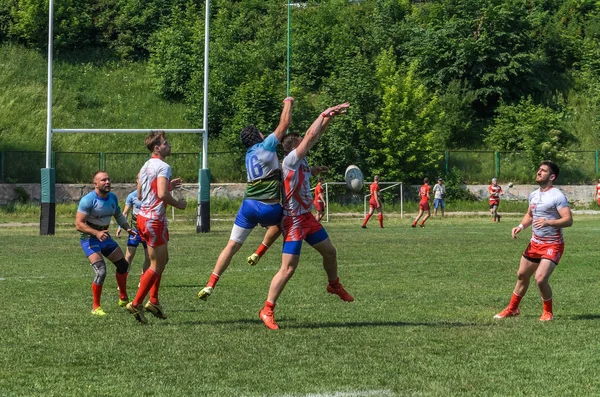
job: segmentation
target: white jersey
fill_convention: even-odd
[[[166,221],[166,205],[162,200],[158,198],[158,192],[157,187],[158,177],[163,177],[170,181],[171,177],[171,167],[164,161],[157,157],[151,157],[144,165],[141,169],[139,174],[141,189],[141,203],[139,215],[149,219]]]
[[[311,211],[313,206],[313,197],[311,193],[310,178],[311,172],[306,158],[299,159],[295,149],[284,158],[282,165],[283,171],[284,197],[283,206],[284,216],[297,216]]]
[[[534,221],[539,218],[544,218],[550,220],[560,219],[561,217],[558,210],[568,206],[568,202],[566,196],[557,188],[554,187],[542,193],[539,188],[529,195],[529,207],[532,213]],[[531,241],[540,244],[563,243],[562,232],[562,228],[556,228],[552,226],[547,226],[540,228],[532,227],[532,236]]]

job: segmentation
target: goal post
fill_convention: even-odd
[[[382,192],[399,186],[400,213],[400,217],[403,218],[403,182],[379,182],[380,185],[391,185],[379,190]],[[366,217],[368,206],[368,200],[372,194],[368,193],[370,194],[365,195],[363,199],[364,203],[364,211],[363,216]]]
[[[52,166],[52,134],[57,133],[147,133],[157,130],[162,130],[168,133],[202,133],[203,137],[202,162],[198,175],[198,186],[197,233],[210,232],[210,171],[208,167],[208,104],[209,44],[210,0],[206,0],[205,13],[204,82],[203,125],[202,129],[163,129],[159,128],[149,129],[86,129],[82,128],[62,129],[54,129],[52,123],[53,109],[52,105],[53,71],[53,35],[54,13],[54,0],[49,0],[48,46],[47,103],[46,148],[46,161],[45,168],[41,169],[41,198],[40,235],[55,235],[55,170]]]

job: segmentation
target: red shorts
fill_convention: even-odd
[[[148,246],[155,247],[160,246],[166,244],[169,240],[169,235],[166,222],[157,220],[148,219],[142,216],[138,216],[137,219],[138,232],[142,238],[142,239],[146,241]]]
[[[499,200],[490,200],[489,205],[490,205],[490,209],[495,206],[499,206]]]
[[[547,259],[553,262],[558,265],[564,251],[564,243],[542,244],[536,243],[531,240],[529,244],[523,253],[523,257],[530,261],[535,263],[539,263],[543,259]]]
[[[373,209],[378,209],[381,207],[377,205],[377,201],[375,200],[370,200],[369,203],[370,207],[375,208]]]
[[[316,210],[316,211],[321,212],[323,212],[325,209],[325,204],[321,201],[316,201],[313,203]]]
[[[315,218],[312,213],[308,212],[298,216],[283,216],[283,233],[284,241],[303,241],[307,236],[317,232],[324,227]]]
[[[600,196],[597,201],[598,205],[599,207],[600,205]]]
[[[419,209],[424,211],[428,211],[430,210],[430,206],[428,201],[420,201],[419,205]]]

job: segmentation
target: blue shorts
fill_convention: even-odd
[[[282,207],[280,203],[270,203],[270,204],[255,200],[245,199],[242,204],[238,212],[234,224],[244,229],[252,229],[260,223],[263,226],[270,226],[280,224],[282,217]]]
[[[127,243],[127,246],[132,247],[138,247],[140,243],[143,245],[144,249],[147,249],[147,245],[145,241],[141,238],[140,234],[136,231],[136,235],[132,236],[133,235],[129,235]]]
[[[88,239],[81,239],[80,242],[82,248],[87,258],[94,253],[100,253],[104,256],[107,257],[115,251],[119,247],[117,243],[111,238],[104,241],[100,241],[95,237],[91,237]]]
[[[326,231],[320,223],[314,218],[313,214],[309,212],[298,216],[285,216],[283,222],[283,231],[284,241],[282,250],[283,254],[300,255],[303,240],[313,246],[327,239],[328,235]]]
[[[434,199],[434,209],[438,209],[438,207],[441,207],[441,209],[444,209],[444,199]]]

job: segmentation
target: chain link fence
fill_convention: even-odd
[[[531,168],[524,154],[516,152],[474,151],[446,151],[440,153],[439,173],[457,170],[463,181],[470,184],[488,183],[492,177],[517,183],[531,183],[536,170]],[[134,182],[138,171],[149,156],[148,153],[88,152],[52,152],[52,166],[56,171],[56,183],[89,183],[95,171],[104,170],[110,174],[113,183],[121,183]],[[41,176],[40,169],[45,168],[45,153],[26,151],[0,151],[0,183],[40,183]],[[561,184],[589,184],[599,177],[599,150],[571,151],[565,153],[568,160],[560,162],[561,171],[560,180]],[[245,182],[244,156],[239,152],[215,152],[209,154],[208,162],[211,175],[211,182]],[[169,157],[168,161],[173,170],[173,175],[181,178],[187,183],[198,183],[198,171],[201,167],[202,153],[175,153]]]

